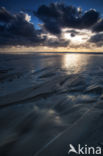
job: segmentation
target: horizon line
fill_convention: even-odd
[[[41,52],[43,51],[39,52],[41,51],[35,52],[24,52],[26,51],[22,52],[0,52],[0,54],[21,54],[19,53],[23,54],[24,53],[24,54],[35,53],[66,53],[70,54],[68,53],[73,54],[71,53],[78,54],[103,54],[103,52],[53,52],[49,51],[51,52],[47,51],[49,52],[43,52],[45,51]]]

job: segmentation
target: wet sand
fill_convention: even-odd
[[[11,54],[7,55],[1,54],[0,61],[0,155],[5,156],[46,156],[67,156],[69,144],[77,145],[78,144],[87,144],[93,146],[102,145],[103,141],[103,124],[103,78],[103,64],[102,66],[103,55],[87,54],[89,55],[81,54],[49,54],[45,53],[43,54],[29,54],[21,55],[19,54],[15,55]]]

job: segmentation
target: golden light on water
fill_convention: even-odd
[[[77,65],[80,61],[81,57],[81,55],[71,54],[65,54],[63,58],[63,64],[65,68],[67,68],[71,66]]]
[[[82,67],[83,63],[80,62],[84,62],[84,64],[87,64],[88,62],[88,57],[85,58],[85,55],[77,54],[79,55],[73,54],[65,54],[63,57],[62,64],[62,68],[66,69],[66,70],[69,75],[69,72],[77,73],[82,70],[83,65]],[[68,71],[71,69],[73,71]]]

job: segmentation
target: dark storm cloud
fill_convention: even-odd
[[[44,28],[51,33],[55,35],[55,34],[57,35],[61,33],[61,28],[69,27],[69,28],[86,29],[91,29],[91,27],[95,24],[96,24],[100,17],[99,18],[99,13],[95,10],[92,9],[86,12],[82,12],[82,10],[81,8],[77,8],[72,6],[65,6],[64,4],[54,3],[53,3],[48,6],[44,5],[42,5],[38,8],[37,12],[34,12],[35,15],[42,20],[44,24]]]
[[[6,8],[1,8],[0,11],[0,46],[14,46],[18,45],[31,46],[38,46],[42,45],[52,47],[64,47],[68,46],[69,42],[69,41],[59,38],[51,39],[47,39],[49,38],[45,35],[47,34],[43,35],[43,30],[35,30],[34,25],[27,20],[26,17],[28,17],[28,15],[22,12],[21,12],[17,14],[12,14],[5,9]],[[51,25],[51,33],[52,32],[57,29],[56,25]],[[50,29],[50,26],[48,26],[49,27]],[[41,36],[42,34],[42,38]]]
[[[90,37],[89,42],[93,43],[98,47],[99,47],[103,46],[103,19],[101,19],[93,26],[92,31],[95,32],[95,35],[91,36],[91,39]]]
[[[40,44],[43,40],[43,38],[40,38],[38,35],[37,31],[35,29],[33,24],[29,22],[26,18],[28,17],[29,19],[28,15],[22,12],[13,15],[6,10],[5,8],[1,8],[0,11],[0,44],[1,46],[10,45],[23,45],[28,46]]]
[[[82,22],[80,23],[82,24],[81,27],[82,28],[88,28],[92,26],[97,22],[100,17],[99,18],[99,13],[95,10],[92,9],[88,11],[84,13],[84,14],[81,19]]]
[[[72,6],[67,6],[62,3],[53,3],[47,6],[45,5],[41,5],[34,13],[35,16],[39,18],[42,22],[39,26],[40,26],[40,29],[38,30],[35,29],[34,24],[30,22],[30,18],[27,13],[21,12],[14,14],[11,13],[4,8],[0,8],[0,46],[10,46],[14,45],[15,46],[19,45],[28,46],[38,46],[59,47],[66,47],[69,45],[70,41],[67,40],[62,38],[63,37],[63,33],[62,28],[68,28],[68,34],[69,32],[71,35],[71,37],[75,37],[75,35],[80,35],[80,29],[88,29],[92,31],[99,32],[103,31],[103,19],[101,19],[100,15],[96,10],[92,9],[85,12],[83,12],[81,8],[77,8]],[[50,33],[53,34],[50,38]],[[92,42],[92,39],[88,42]],[[55,37],[51,37],[54,35],[55,35]],[[77,29],[79,29],[79,33],[78,31]],[[69,30],[70,27],[71,30]]]
[[[17,14],[13,14],[13,15],[4,8],[1,8],[0,11],[0,46],[14,46],[18,45],[31,46],[38,46],[42,45],[52,47],[64,47],[68,46],[69,42],[69,41],[59,38],[52,39],[48,39],[47,34],[43,35],[44,32],[41,26],[41,30],[35,30],[34,25],[28,21],[26,17],[30,17],[28,15],[22,12],[21,12]],[[47,27],[51,28],[51,32],[56,31],[58,31],[55,29],[57,29],[56,25],[52,25]],[[42,34],[42,38],[41,36]]]
[[[103,32],[103,19],[102,19],[93,27],[93,31],[96,32]]]
[[[45,46],[54,47],[54,48],[59,47],[67,47],[69,45],[70,41],[69,40],[61,39],[57,38],[59,39],[47,39],[47,40],[44,44]]]
[[[14,16],[7,11],[4,7],[1,7],[0,10],[0,22],[4,22],[7,23],[14,19]]]
[[[89,40],[90,43],[94,43],[96,47],[102,47],[103,45],[103,33],[99,33],[94,35],[89,39]]]
[[[102,41],[103,44],[103,33],[101,34],[96,34],[94,35],[90,38],[89,42],[98,43]]]

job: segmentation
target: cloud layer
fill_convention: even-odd
[[[13,45],[19,45],[30,46],[34,46],[38,43],[42,42],[44,40],[41,38],[39,38],[38,34],[37,36],[37,31],[35,29],[33,24],[31,23],[30,23],[28,14],[26,14],[22,12],[13,15],[4,8],[1,8],[0,11],[0,45],[3,46],[8,45],[6,46]]]
[[[34,16],[38,17],[42,22],[42,23],[39,30],[35,29],[34,25],[31,21],[31,17],[26,13],[22,12],[16,13],[18,14],[13,14],[8,11],[3,7],[0,8],[0,45],[1,47],[12,46],[19,46],[34,47],[38,46],[55,47],[73,47],[73,45],[75,49],[78,45],[72,43],[73,37],[75,40],[76,36],[78,41],[78,37],[82,36],[83,44],[81,43],[79,44],[84,46],[82,47],[87,47],[93,44],[98,47],[102,47],[103,41],[103,20],[100,15],[101,14],[94,9],[91,9],[87,11],[83,12],[81,8],[77,8],[72,6],[67,6],[62,3],[53,3],[49,5],[48,6],[44,5],[42,5],[36,10],[38,11],[34,11]],[[87,31],[87,34],[89,38],[87,41],[85,38],[86,34],[83,39],[83,32],[81,35],[81,30]],[[69,39],[64,37],[66,33],[70,34],[70,35]],[[67,29],[63,35],[64,29]],[[85,39],[86,43],[84,44]]]
[[[77,8],[72,6],[66,6],[63,4],[53,3],[48,6],[44,5],[43,5],[38,8],[37,12],[34,12],[35,15],[42,20],[44,24],[44,28],[48,31],[53,34],[57,34],[57,35],[61,33],[61,28],[69,27],[69,28],[86,29],[92,29],[91,27],[95,24],[96,24],[100,17],[99,13],[96,10],[92,9],[88,11],[84,12],[83,13],[81,8]]]

